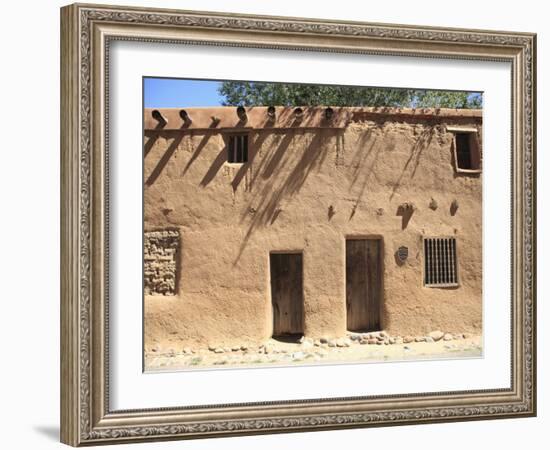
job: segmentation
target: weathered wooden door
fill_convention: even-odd
[[[296,334],[303,334],[304,330],[303,309],[303,278],[302,271],[303,267],[302,258],[302,254],[270,254],[270,261],[271,287],[273,310],[273,335],[278,336]]]
[[[381,302],[383,297],[382,288],[382,240],[377,238],[371,239],[351,239],[346,241],[346,293],[347,315],[347,328],[351,331],[374,331],[380,329]]]

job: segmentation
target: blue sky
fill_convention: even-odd
[[[220,106],[223,99],[217,91],[222,82],[215,81],[193,80],[157,78],[144,78],[144,107],[149,108],[190,107]]]
[[[144,108],[173,108],[220,106],[224,98],[218,94],[218,89],[222,82],[218,81],[181,79],[163,78],[156,78],[146,77],[144,80]],[[480,93],[473,93],[469,96],[480,96]]]

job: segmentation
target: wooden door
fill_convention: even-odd
[[[380,330],[381,301],[383,296],[382,287],[382,239],[355,239],[346,241],[346,295],[347,317],[347,328],[351,331],[373,331]]]
[[[303,267],[302,258],[302,254],[270,254],[271,289],[273,310],[273,336],[291,335],[296,334],[302,335],[304,331],[303,308],[303,278],[302,271]]]

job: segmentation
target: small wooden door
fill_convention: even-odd
[[[273,336],[277,336],[298,334],[302,335],[304,331],[303,308],[303,278],[302,271],[303,267],[302,258],[302,254],[270,254],[271,289],[273,310]]]
[[[347,316],[347,328],[351,331],[373,331],[380,330],[380,322],[382,295],[382,240],[377,238],[371,239],[355,239],[346,241],[346,294]]]

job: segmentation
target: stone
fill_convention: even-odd
[[[291,355],[293,359],[298,360],[304,358],[305,354],[304,352],[295,352]]]
[[[350,340],[346,338],[341,338],[336,341],[336,346],[339,347],[349,347],[350,345]]]
[[[382,340],[378,340],[378,338],[376,344],[379,345],[383,345],[384,342]]]
[[[336,347],[336,340],[332,339],[328,341],[328,346],[331,347]]]
[[[449,333],[446,333],[443,338],[444,341],[449,341],[453,340],[453,336]]]
[[[399,336],[395,338],[395,344],[403,344],[403,337]]]
[[[240,346],[234,346],[230,349],[234,352],[236,352],[240,350],[241,349]]]
[[[248,349],[249,348],[245,345],[241,345],[240,349],[242,350],[240,351],[247,351]]]
[[[321,344],[328,344],[329,342],[329,340],[325,337],[321,337],[319,340]]]
[[[390,337],[388,341],[390,345],[391,343],[392,345],[396,343],[396,339],[394,337]]]
[[[403,342],[406,343],[410,343],[414,341],[414,338],[411,336],[406,336],[403,338]]]
[[[144,233],[144,263],[143,267],[144,281],[144,291],[146,295],[168,295],[173,296],[176,292],[176,254],[178,254],[180,238],[178,230],[161,230],[159,231],[150,231]]]
[[[367,340],[368,344],[373,345],[378,343],[379,342],[378,340],[374,338],[371,338]]]
[[[444,333],[443,332],[438,330],[439,331],[432,331],[428,336],[432,338],[436,342],[440,340],[444,337]]]
[[[431,336],[427,336],[426,338],[425,336],[425,342],[430,343],[434,343],[435,341]]]
[[[224,353],[224,349],[219,347],[214,349],[214,353],[215,353],[219,354]]]
[[[425,342],[426,338],[423,336],[418,336],[413,340],[416,342]]]
[[[379,334],[379,336],[383,338],[387,338],[388,336],[388,334],[384,331],[380,331]]]

